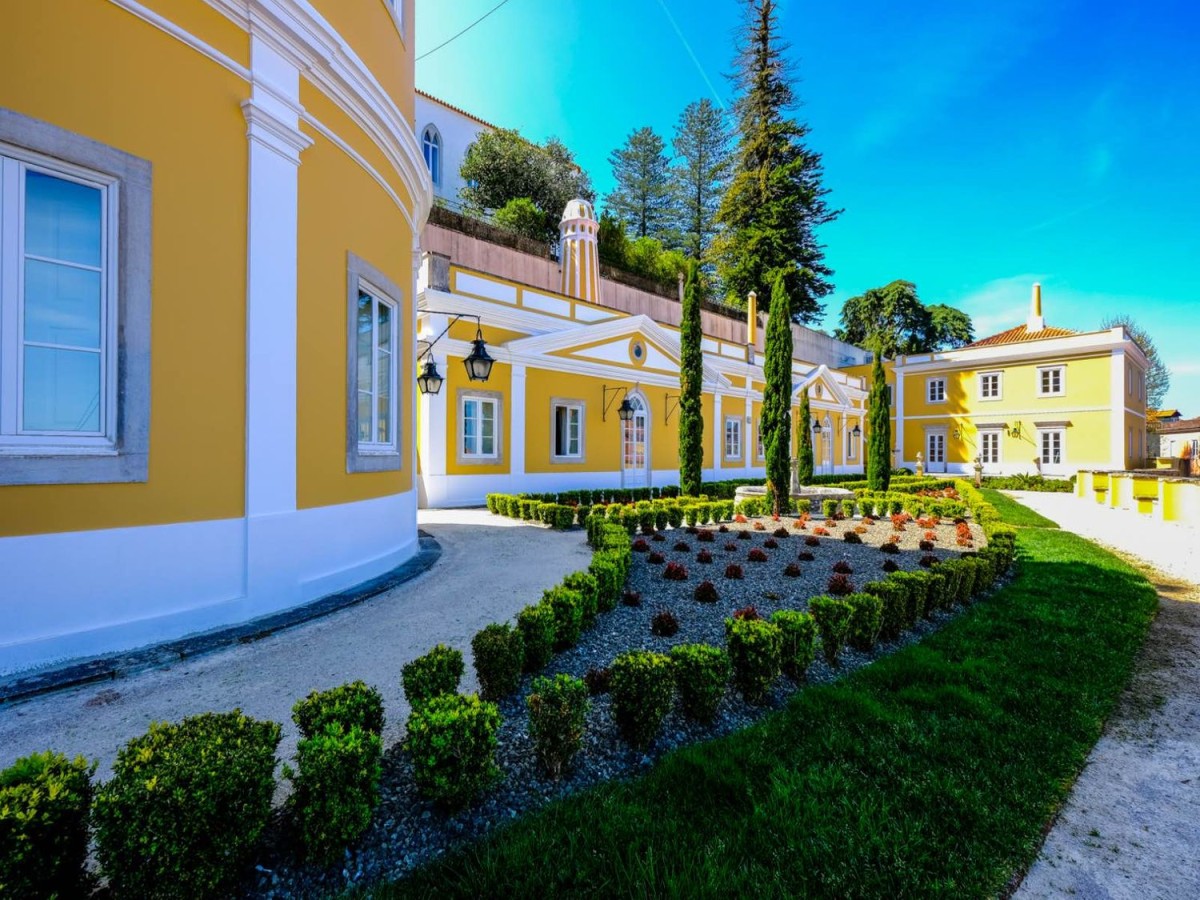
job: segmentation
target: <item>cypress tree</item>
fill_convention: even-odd
[[[872,372],[872,382],[868,397],[867,472],[868,488],[874,491],[887,491],[890,482],[891,472],[891,446],[890,407],[881,353],[875,351]]]
[[[811,414],[808,388],[804,388],[802,392],[798,428],[798,434],[800,446],[798,456],[798,479],[801,485],[811,484],[814,472],[814,458],[811,425]]]
[[[688,264],[682,307],[680,343],[679,457],[680,461],[680,482],[681,494],[696,496],[701,491],[704,428],[701,400],[703,374],[700,296],[698,266],[694,261]]]
[[[760,426],[765,448],[768,497],[775,515],[785,514],[790,509],[790,447],[792,375],[791,365],[793,346],[790,324],[790,301],[783,276],[778,274],[773,285],[766,335],[764,368],[765,384]]]

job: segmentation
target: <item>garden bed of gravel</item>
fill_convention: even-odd
[[[864,526],[862,520],[811,520],[801,530],[794,521],[765,518],[703,529],[675,529],[644,537],[648,550],[634,553],[626,590],[640,595],[640,606],[622,605],[601,615],[576,646],[555,656],[545,671],[579,676],[609,665],[622,651],[643,649],[666,652],[679,643],[725,644],[724,622],[735,610],[752,604],[764,618],[779,609],[805,610],[811,597],[825,595],[836,563],[844,563],[855,589],[885,577],[884,560],[893,560],[900,571],[919,571],[924,556],[948,559],[985,543],[981,528],[970,524],[971,546],[959,546],[955,523],[945,521],[929,529],[910,523],[899,533],[886,518]],[[539,769],[527,728],[528,676],[517,693],[497,703],[502,717],[496,759],[504,778],[469,808],[452,814],[418,794],[409,759],[398,744],[385,751],[380,801],[367,832],[338,864],[324,868],[297,864],[286,818],[278,811],[258,866],[242,888],[246,895],[268,897],[317,897],[340,893],[351,887],[399,877],[466,840],[475,838],[561,796],[609,780],[633,776],[649,768],[658,757],[678,747],[733,732],[782,707],[803,685],[828,683],[939,629],[963,609],[958,607],[922,620],[895,642],[881,643],[869,654],[845,648],[836,670],[818,656],[800,685],[779,677],[762,705],[748,705],[730,685],[712,725],[701,725],[672,710],[664,723],[661,735],[647,751],[634,750],[618,735],[607,694],[593,696],[582,749],[563,778],[554,782]],[[651,619],[664,609],[675,615],[680,629],[670,637],[652,634]],[[706,579],[715,584],[719,599],[714,604],[694,601],[695,587]],[[687,568],[686,580],[670,581],[662,576],[669,562]],[[898,553],[882,553],[879,545],[898,535]],[[928,529],[936,532],[932,551],[918,547]],[[742,579],[724,577],[730,563],[742,567]],[[862,543],[848,543],[843,536],[846,531],[858,531]],[[750,561],[752,548],[766,554],[766,562]],[[696,562],[702,549],[713,555],[710,563]],[[799,567],[797,576],[783,574],[789,563]],[[712,541],[701,540],[700,530],[711,533]],[[662,562],[650,562],[653,551],[661,555]]]

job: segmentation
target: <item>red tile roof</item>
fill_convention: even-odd
[[[416,89],[416,94],[420,95],[426,99],[438,104],[450,110],[460,114],[473,121],[494,131],[500,130],[498,127],[463,109],[438,98],[420,89]]]
[[[1188,419],[1181,419],[1176,421],[1166,422],[1160,422],[1156,425],[1155,430],[1160,433],[1167,434],[1186,433],[1200,431],[1200,416]]]
[[[1023,342],[1068,337],[1080,333],[1069,329],[1047,326],[1040,331],[1030,332],[1026,324],[1018,326],[978,340],[969,345],[965,349],[1011,344]]]

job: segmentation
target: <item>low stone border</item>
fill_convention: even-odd
[[[429,569],[441,557],[441,546],[430,534],[419,530],[419,550],[413,557],[382,575],[302,605],[237,624],[126,652],[95,657],[29,673],[20,673],[0,679],[0,705],[19,701],[50,692],[116,678],[149,668],[171,664],[218,650],[231,645],[250,643],[295,626],[314,620],[373,598],[411,580]]]

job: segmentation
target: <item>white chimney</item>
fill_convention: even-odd
[[[1042,311],[1041,287],[1039,283],[1035,283],[1032,289],[1032,293],[1030,313],[1026,326],[1029,332],[1039,332],[1045,328],[1045,320]]]

